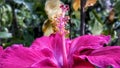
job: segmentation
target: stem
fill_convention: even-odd
[[[81,9],[80,14],[81,12],[81,17],[80,30],[80,35],[84,35],[85,33],[85,9],[84,8],[87,0],[80,0]]]
[[[13,36],[19,36],[18,33],[19,28],[18,27],[16,16],[15,12],[16,6],[16,2],[15,4],[14,0],[5,0],[5,2],[9,4],[11,6],[12,10],[12,17],[13,15],[12,22],[12,26],[10,27],[11,31],[9,31],[13,33]]]

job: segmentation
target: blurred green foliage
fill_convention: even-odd
[[[45,2],[47,0],[0,0],[0,45],[1,45],[5,47],[14,44],[18,43],[23,44],[27,46],[29,46],[35,38],[40,37],[43,35],[42,30],[42,25],[47,18],[47,16],[44,10]],[[96,4],[94,6],[87,8],[86,9],[86,16],[85,20],[86,24],[86,34],[91,34],[98,35],[100,34],[111,35],[112,39],[111,44],[109,45],[117,44],[115,45],[120,45],[119,40],[120,42],[120,10],[119,5],[120,7],[120,1],[118,0],[98,0]],[[69,5],[70,6],[70,10],[68,13],[68,14],[70,17],[71,18],[68,24],[68,29],[70,29],[70,34],[71,38],[75,38],[75,37],[79,36],[80,30],[80,8],[78,11],[74,11],[72,7],[72,0],[62,0],[63,2],[64,3]],[[113,21],[109,20],[110,15],[111,17],[110,11],[111,13],[111,8],[115,11],[112,13],[116,14],[112,17],[113,19]],[[108,4],[105,3],[109,3],[107,1],[111,2]]]

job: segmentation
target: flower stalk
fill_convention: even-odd
[[[84,8],[87,0],[80,0],[81,5],[80,3],[81,7],[81,12],[80,10],[81,17],[80,30],[80,34],[81,36],[85,34],[85,9]]]
[[[65,42],[65,37],[66,36],[62,35],[62,45],[63,43],[62,47],[63,51],[62,50],[63,54],[63,68],[68,68],[68,63],[67,58],[67,54]]]
[[[65,41],[66,30],[65,29],[65,25],[68,20],[68,17],[65,16],[65,14],[68,10],[69,9],[68,5],[61,5],[60,8],[62,9],[62,13],[60,17],[58,18],[59,22],[58,26],[61,34],[62,40],[62,47],[63,61],[63,68],[68,68],[67,54],[66,46]]]

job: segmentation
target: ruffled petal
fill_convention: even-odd
[[[6,48],[3,53],[0,57],[0,68],[26,68],[30,67],[30,66],[38,61],[43,60],[41,59],[45,58],[45,54],[44,56],[43,53],[37,50],[32,49],[25,47],[24,47],[21,45],[14,45],[10,47],[8,47]]]
[[[42,37],[35,40],[32,44],[30,48],[37,49],[37,50],[41,50],[46,48],[52,51],[53,54],[54,55],[54,57],[57,60],[58,63],[57,62],[58,66],[60,66],[63,65],[63,52],[62,51],[64,50],[62,49],[62,35],[58,33],[55,34],[52,34],[51,36],[48,37]],[[66,47],[66,49],[68,50],[67,48],[69,48],[69,47]],[[66,41],[65,42],[66,42]],[[67,44],[67,43],[66,43]]]
[[[72,68],[94,68],[96,67],[89,62],[85,60],[83,60],[79,57],[78,56],[74,56],[74,63]]]
[[[81,55],[80,57],[85,59],[86,57],[89,61],[89,62],[99,67],[104,68],[108,67],[109,66],[113,66],[115,68],[120,68],[120,47],[119,46],[116,46],[112,47],[104,47],[97,49],[93,51],[88,55]]]
[[[90,35],[83,35],[85,36],[81,36],[79,37],[74,39],[71,44],[71,51],[72,53],[79,49],[88,47],[89,48],[97,49],[101,47],[103,47],[104,44],[108,44],[110,40],[110,36],[106,36],[102,35],[98,36]]]
[[[47,59],[44,59],[38,62],[33,64],[30,68],[59,68],[57,64],[55,64],[53,60],[49,58],[45,58]]]

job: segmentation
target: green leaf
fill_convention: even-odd
[[[0,4],[1,6],[4,2],[4,0],[0,0]]]
[[[92,12],[94,15],[96,20],[102,25],[103,25],[103,23],[98,14],[94,9]]]
[[[7,32],[0,32],[0,38],[11,38],[12,36],[12,34]]]
[[[99,23],[98,22],[97,20],[96,20],[93,27],[92,27],[91,31],[93,34],[94,35],[100,35],[101,34],[103,30],[103,26]]]
[[[117,13],[120,13],[120,7],[119,9],[120,5],[120,1],[119,1],[115,4],[114,8]]]
[[[23,3],[25,1],[21,0],[12,0],[15,2],[19,4]]]
[[[73,15],[76,15],[74,16],[78,19],[80,19],[80,12],[79,11],[75,11],[74,10]]]

